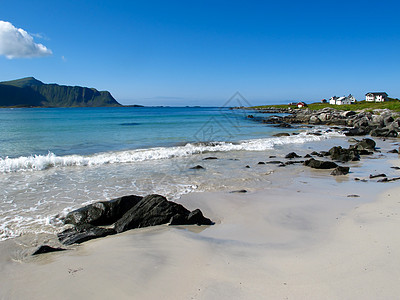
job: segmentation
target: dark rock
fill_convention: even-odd
[[[288,159],[296,158],[298,158],[302,157],[298,155],[294,152],[292,152],[288,154],[284,157]]]
[[[385,174],[381,173],[383,174],[378,174],[374,175],[370,174],[369,178],[371,179],[381,177],[387,177],[386,174]]]
[[[356,150],[352,149],[345,149],[339,146],[335,147],[334,147],[329,150],[329,153],[332,160],[344,162],[352,161],[356,161],[360,160],[360,157]]]
[[[264,164],[266,163],[264,162],[258,162],[259,165]]]
[[[189,168],[192,169],[196,170],[201,169],[206,169],[200,165],[196,165],[196,166]]]
[[[393,169],[400,170],[400,167],[396,166],[392,166],[391,168]]]
[[[395,181],[400,180],[400,177],[396,177],[386,180],[390,182],[391,181]]]
[[[395,149],[388,151],[388,153],[398,153],[400,152],[396,149]]]
[[[351,195],[347,195],[347,197],[354,198],[361,197],[359,195],[355,194],[349,194]]]
[[[247,193],[247,190],[243,189],[241,190],[237,190],[229,192],[231,193]]]
[[[248,165],[246,165],[245,168],[252,168]]]
[[[311,152],[311,155],[321,157],[323,157],[323,154],[319,153],[315,151]]]
[[[310,159],[305,161],[304,164],[304,165],[312,168],[321,169],[333,169],[337,167],[338,166],[336,163],[329,161],[325,161],[317,160],[312,158]]]
[[[350,169],[349,167],[337,166],[331,173],[331,175],[336,176],[341,175],[345,175],[349,173],[349,169]]]
[[[36,255],[41,254],[53,252],[64,251],[68,249],[60,248],[55,248],[47,245],[43,245],[39,247],[32,255]]]
[[[349,149],[362,150],[370,150],[374,151],[375,149],[376,144],[374,140],[367,138],[360,141],[355,144],[350,146]]]
[[[362,128],[357,127],[359,128],[353,128],[346,131],[343,133],[347,136],[360,136],[368,134],[370,132],[366,129]]]
[[[219,158],[215,157],[205,157],[207,158],[203,158],[203,160],[216,160]]]
[[[320,153],[321,157],[327,156],[331,156],[330,155],[329,151],[321,151]]]
[[[379,180],[376,182],[388,182],[389,181],[388,178],[385,177],[385,178]]]
[[[384,125],[384,126],[388,126],[390,124],[394,121],[394,118],[391,116],[387,116],[389,117],[385,117],[383,121]]]
[[[187,221],[183,224],[186,225],[213,225],[213,222],[207,218],[204,217],[200,209],[195,209],[194,211],[190,212],[188,216],[187,217]]]
[[[273,136],[277,137],[290,136],[290,134],[288,133],[278,133],[273,135]]]
[[[389,130],[389,131],[386,137],[398,137],[398,132],[394,130]]]
[[[366,150],[358,150],[359,155],[369,155],[373,154],[373,152]]]
[[[134,195],[117,198],[109,201],[103,201],[94,203],[68,213],[64,221],[65,224],[70,224],[79,225],[83,224],[100,225],[109,225],[115,222],[124,215],[127,211],[138,203],[143,197]]]
[[[105,228],[94,226],[87,224],[83,225],[79,225],[69,229],[67,229],[57,235],[59,240],[62,244],[69,245],[80,243],[93,239],[115,234],[117,232],[111,228]]]
[[[270,156],[268,157],[270,158],[276,158],[276,156],[272,155]]]
[[[313,157],[309,154],[307,154],[303,157],[306,158],[310,158]]]
[[[115,224],[114,229],[119,233],[131,229],[152,226],[164,224],[172,222],[175,225],[185,225],[189,224],[188,218],[191,213],[181,205],[167,200],[165,197],[158,195],[148,195],[141,200],[137,205],[132,208],[119,220]],[[195,224],[202,225],[211,225],[212,221],[204,217],[201,221]]]
[[[371,136],[382,137],[397,137],[398,135],[397,131],[393,130],[388,129],[390,128],[374,128],[370,133]]]

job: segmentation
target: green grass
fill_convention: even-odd
[[[354,111],[359,110],[371,111],[375,109],[389,109],[393,111],[400,111],[400,100],[396,99],[389,98],[389,100],[384,102],[380,103],[361,101],[351,105],[332,105],[328,103],[316,103],[308,104],[307,108],[313,110],[317,110],[322,109],[326,107],[330,107],[339,110],[350,110]],[[277,108],[288,108],[288,105],[266,105],[264,106],[255,106],[250,108],[258,109]],[[290,106],[293,108],[298,108],[295,106]]]

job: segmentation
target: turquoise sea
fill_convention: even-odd
[[[273,130],[264,128],[246,119],[246,112],[224,108],[157,107],[117,107],[115,108],[62,108],[0,109],[0,158],[8,157],[13,158],[21,156],[40,155],[45,155],[50,152],[56,155],[88,155],[103,152],[127,150],[164,146],[168,147],[190,142],[221,141],[235,141],[254,138],[265,137]]]
[[[284,129],[285,133],[300,133],[285,137],[272,137],[276,133],[284,130],[256,122],[245,117],[251,112],[226,108],[187,107],[119,107],[115,108],[40,108],[0,109],[0,240],[24,234],[42,232],[54,232],[61,229],[63,216],[70,210],[94,201],[111,199],[122,195],[160,193],[172,200],[192,191],[218,190],[240,187],[246,182],[265,180],[262,174],[249,170],[245,165],[255,165],[261,158],[304,143],[324,140],[338,133],[324,133],[320,135],[308,135],[306,129]],[[201,164],[204,170],[194,170],[190,167]],[[213,160],[203,160],[210,156],[218,158]]]

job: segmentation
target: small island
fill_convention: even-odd
[[[114,99],[110,92],[106,91],[99,91],[94,88],[90,88],[78,86],[67,86],[55,84],[46,84],[32,77],[27,77],[18,80],[6,81],[0,82],[0,107],[118,107],[122,105]]]

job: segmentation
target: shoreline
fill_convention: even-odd
[[[247,193],[238,194],[227,191],[184,194],[177,202],[190,209],[200,208],[206,216],[217,223],[212,226],[158,226],[132,230],[121,234],[87,242],[60,253],[50,253],[35,257],[18,256],[25,244],[20,238],[1,242],[0,281],[8,288],[0,290],[0,298],[19,298],[46,299],[56,295],[61,299],[77,297],[106,299],[110,297],[152,299],[158,297],[170,299],[251,298],[306,298],[310,299],[333,298],[347,299],[354,298],[394,298],[400,290],[397,286],[399,264],[396,258],[400,253],[400,240],[393,233],[399,226],[400,201],[393,196],[400,191],[393,183],[379,183],[374,180],[368,182],[354,181],[354,177],[368,178],[369,174],[391,171],[395,174],[397,170],[389,169],[395,154],[385,154],[398,140],[376,140],[384,156],[375,155],[354,163],[353,174],[342,176],[330,176],[328,171],[310,169],[303,166],[289,166],[285,168],[277,168],[267,176],[272,184],[250,186],[244,181],[240,187],[249,189]],[[304,144],[302,154],[309,152],[309,144]],[[347,197],[356,194],[360,197]],[[395,165],[400,167],[397,159]]]

